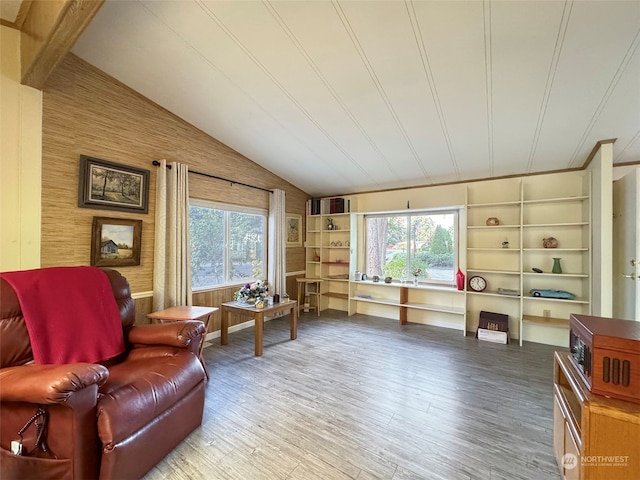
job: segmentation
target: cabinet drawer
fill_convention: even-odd
[[[565,453],[562,459],[563,467],[562,471],[563,471],[565,480],[580,480],[581,476],[581,467],[580,465],[581,461],[580,452],[578,448],[577,443],[574,439],[569,427],[568,423],[565,423],[564,428],[564,447]]]

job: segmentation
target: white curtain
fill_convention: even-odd
[[[191,275],[189,243],[189,203],[188,180],[188,165],[172,162],[168,164],[163,159],[157,171],[155,233],[153,287],[153,307],[155,311],[178,305],[192,305]]]
[[[285,193],[283,190],[275,189],[269,195],[269,229],[268,236],[269,240],[268,249],[268,280],[271,294],[276,294],[283,295],[286,291],[286,232]]]

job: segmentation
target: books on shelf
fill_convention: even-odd
[[[321,199],[317,198],[311,198],[308,203],[309,207],[308,212],[309,215],[320,215],[321,211]]]
[[[319,215],[323,214],[325,215],[350,213],[351,209],[351,200],[340,197],[333,197],[329,198],[311,198],[307,203],[307,215]]]

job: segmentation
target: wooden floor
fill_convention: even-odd
[[[288,316],[266,323],[263,357],[254,357],[253,328],[230,334],[229,345],[221,346],[218,339],[203,352],[211,375],[207,390],[203,424],[146,476],[145,480],[186,479],[360,479],[452,479],[560,480],[552,449],[552,353],[556,347],[530,343],[503,345],[481,342],[458,331],[415,324],[400,326],[395,321],[362,315],[347,317],[345,313],[329,310],[318,317],[313,314],[301,315],[297,341],[289,340]]]

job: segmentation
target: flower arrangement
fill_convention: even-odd
[[[422,272],[422,270],[423,269],[419,268],[411,272],[414,276],[414,285],[418,286],[418,279]]]
[[[260,300],[264,301],[268,294],[268,283],[265,281],[258,281],[252,284],[247,283],[238,291],[234,295],[235,301],[252,304]]]

